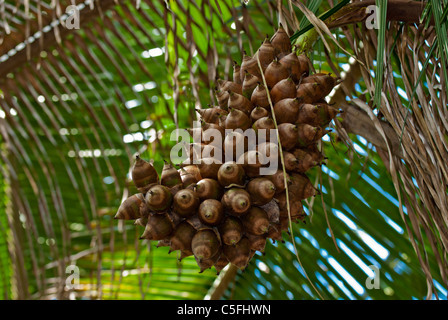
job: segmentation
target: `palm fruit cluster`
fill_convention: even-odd
[[[213,266],[218,273],[230,262],[242,270],[247,266],[256,251],[264,252],[267,239],[282,241],[282,231],[288,231],[290,219],[294,222],[303,221],[306,216],[301,201],[313,196],[317,192],[305,172],[321,164],[324,158],[316,145],[327,132],[325,128],[339,111],[327,104],[324,99],[338,82],[338,78],[322,73],[310,74],[311,62],[305,55],[298,55],[293,52],[289,37],[281,26],[271,39],[266,38],[253,57],[245,54],[240,65],[234,63],[233,80],[217,80],[215,93],[218,104],[197,111],[201,116],[201,127],[189,131],[192,135],[199,134],[200,140],[188,145],[189,155],[177,170],[171,163],[165,162],[160,177],[152,165],[137,155],[132,170],[132,179],[139,192],[125,200],[119,208],[116,219],[135,220],[135,224],[144,228],[141,239],[158,241],[157,246],[169,246],[169,252],[179,250],[179,260],[194,255],[201,272]],[[260,170],[267,165],[263,159],[274,153],[280,154],[280,145],[268,140],[258,141],[254,144],[248,143],[247,136],[236,131],[226,134],[226,129],[240,129],[244,131],[251,128],[256,131],[262,129],[276,129],[281,146],[286,177],[281,162],[276,170],[269,175],[261,175]],[[203,137],[207,129],[217,129],[224,137],[218,145]],[[230,162],[223,155],[232,149],[234,157]],[[243,153],[238,158],[237,147],[243,148]],[[287,185],[289,203],[289,212],[288,208],[285,181]],[[193,155],[199,160],[193,163]]]

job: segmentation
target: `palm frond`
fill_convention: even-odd
[[[69,30],[59,23],[71,0],[47,1],[4,1],[0,3],[0,128],[0,269],[0,296],[6,299],[88,298],[93,299],[202,299],[217,278],[211,269],[199,275],[194,258],[188,257],[179,263],[176,254],[139,240],[140,232],[132,223],[117,222],[111,219],[123,199],[136,192],[128,173],[135,151],[152,160],[159,172],[175,141],[169,139],[174,128],[187,128],[196,117],[194,109],[215,103],[213,92],[216,78],[230,78],[233,60],[240,61],[244,50],[252,55],[266,34],[272,34],[281,21],[293,36],[291,40],[300,41],[311,26],[318,43],[307,43],[316,69],[340,75],[345,81],[333,92],[331,101],[344,111],[333,125],[337,130],[322,147],[329,160],[314,176],[315,186],[322,191],[322,199],[312,199],[306,204],[310,223],[294,226],[292,232],[304,269],[298,263],[288,234],[284,234],[285,243],[268,244],[265,256],[259,255],[244,273],[229,273],[222,288],[223,298],[256,299],[333,299],[399,299],[446,298],[448,233],[446,188],[448,184],[447,145],[446,47],[447,1],[430,1],[426,7],[421,1],[392,0],[382,7],[379,31],[367,29],[365,7],[377,1],[308,1],[302,12],[290,1],[249,1],[246,5],[237,0],[213,1],[76,1],[82,16],[80,30]],[[370,264],[380,268],[381,290],[367,290],[365,284]],[[80,272],[80,286],[74,289],[66,285],[69,265],[76,265]]]

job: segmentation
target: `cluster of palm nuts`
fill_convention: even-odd
[[[282,241],[282,232],[287,231],[291,222],[303,221],[306,216],[301,201],[315,195],[316,190],[305,173],[312,168],[321,164],[324,158],[316,145],[327,132],[326,127],[339,111],[327,104],[324,99],[340,80],[328,74],[320,73],[310,74],[311,62],[305,55],[298,55],[293,52],[289,37],[281,26],[271,39],[266,38],[254,56],[244,55],[241,65],[234,63],[233,80],[217,80],[215,91],[218,104],[207,109],[197,110],[201,117],[201,127],[190,130],[192,135],[199,134],[199,140],[189,145],[189,157],[177,169],[167,161],[159,177],[151,163],[144,160],[137,155],[132,170],[132,179],[139,192],[126,199],[119,208],[116,219],[135,220],[135,224],[144,228],[141,239],[158,241],[157,246],[169,246],[171,251],[180,250],[179,259],[194,255],[201,272],[214,266],[218,274],[229,262],[241,269],[246,268],[256,251],[264,252],[267,239]],[[275,142],[269,136],[251,143],[243,132],[249,129],[258,132],[264,129],[277,133]],[[278,157],[278,167],[267,175],[261,173],[273,155]],[[205,131],[213,129],[222,134],[223,139],[206,139]],[[230,159],[224,156],[230,150],[232,155]]]

